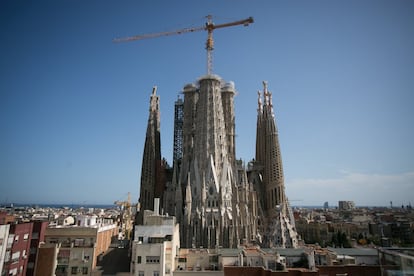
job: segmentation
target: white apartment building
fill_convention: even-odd
[[[179,226],[176,222],[175,217],[158,214],[158,207],[155,212],[149,211],[145,211],[144,218],[144,225],[136,225],[134,239],[132,244],[131,267],[131,275],[140,276],[156,276],[173,275],[173,271],[175,267],[175,258],[180,245],[179,234]],[[156,206],[158,206],[158,202],[156,198]]]
[[[7,225],[0,225],[0,273],[2,272],[6,254],[6,248],[7,250],[9,231],[10,225],[6,224]]]

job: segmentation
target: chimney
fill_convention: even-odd
[[[159,211],[160,205],[159,207],[160,201],[160,199],[158,198],[154,198],[154,215],[159,215]]]

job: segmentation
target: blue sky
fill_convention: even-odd
[[[205,32],[200,32],[118,44],[112,42],[112,38],[202,26],[206,15],[212,14],[216,24],[252,17],[256,22],[248,27],[239,26],[216,30],[213,71],[225,80],[234,81],[238,92],[235,102],[236,116],[236,155],[247,162],[254,157],[257,98],[257,90],[262,89],[262,81],[267,80],[271,91],[278,125],[284,168],[287,194],[293,205],[322,205],[326,200],[333,206],[340,200],[353,200],[359,205],[414,204],[414,123],[414,1],[387,1],[139,1],[62,1],[0,1],[0,202],[107,204],[125,198],[130,191],[134,201],[138,199],[142,156],[151,90],[157,84],[161,108],[162,154],[171,164],[174,102],[185,84],[193,82],[206,73]]]

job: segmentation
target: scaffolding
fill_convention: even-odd
[[[182,159],[183,153],[183,130],[184,104],[182,99],[178,98],[175,102],[174,123],[174,130],[173,161],[179,161]]]

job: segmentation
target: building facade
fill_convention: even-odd
[[[185,247],[214,247],[218,245],[226,247],[237,247],[238,231],[235,219],[237,209],[235,205],[237,176],[235,168],[234,143],[234,116],[233,109],[228,106],[232,101],[235,91],[233,86],[225,84],[218,76],[208,75],[200,79],[196,85],[191,84],[184,87],[183,155],[179,178],[179,183],[182,193],[184,211],[182,215],[181,225],[182,241]],[[182,212],[182,208],[177,208],[175,213]]]
[[[43,243],[45,238],[45,233],[49,223],[48,221],[33,221],[33,230],[30,243],[30,248],[28,262],[26,274],[27,276],[31,276],[34,275],[35,264],[37,255],[37,251],[41,243]]]
[[[7,244],[4,264],[3,268],[2,275],[26,275],[29,254],[30,248],[30,244],[33,227],[33,223],[20,223],[18,224],[11,224],[10,227]]]
[[[180,241],[184,248],[214,248],[218,246],[234,248],[244,243],[253,241],[265,246],[296,247],[297,237],[289,206],[284,190],[284,181],[277,130],[273,112],[271,94],[265,85],[263,93],[264,104],[259,98],[256,151],[256,159],[250,162],[247,169],[242,161],[236,159],[235,134],[235,118],[234,97],[236,93],[234,83],[225,81],[216,75],[207,75],[202,77],[195,83],[186,85],[183,89],[184,99],[175,103],[174,142],[174,155],[173,166],[167,180],[165,176],[165,168],[155,166],[161,161],[159,122],[159,99],[153,90],[150,102],[150,113],[148,122],[142,169],[140,198],[141,210],[137,223],[141,225],[144,210],[153,210],[152,200],[156,197],[161,197],[162,209],[175,216],[180,226]]]
[[[0,223],[0,275],[2,275],[3,267],[5,261],[6,255],[6,250],[8,246],[8,240],[10,225],[6,224],[7,225],[1,225]]]
[[[173,275],[173,271],[175,266],[175,258],[177,254],[177,251],[180,246],[179,233],[179,227],[174,217],[166,215],[161,215],[158,213],[159,209],[158,206],[154,212],[147,210],[144,215],[144,225],[140,225],[136,226],[135,231],[134,240],[132,244],[131,263],[131,275],[142,276],[151,275]],[[159,201],[160,200],[156,199],[156,207]]]
[[[164,183],[162,183],[164,173],[162,169],[160,134],[160,118],[159,97],[156,93],[158,87],[154,86],[152,92],[150,99],[150,104],[148,121],[144,149],[142,162],[139,207],[140,210],[154,210],[153,202],[154,198],[163,198]],[[143,216],[143,212],[138,212],[136,220],[138,224],[142,224]]]
[[[40,245],[35,268],[35,275],[54,275],[58,276],[75,275],[91,275],[96,266],[98,255],[103,253],[109,248],[112,238],[118,236],[118,226],[111,220],[102,219],[95,216],[83,215],[79,215],[76,219],[76,224],[71,226],[49,226],[46,230],[44,235],[45,239],[44,244]]]
[[[338,201],[338,206],[339,210],[346,211],[354,210],[355,208],[355,203],[352,201]]]

